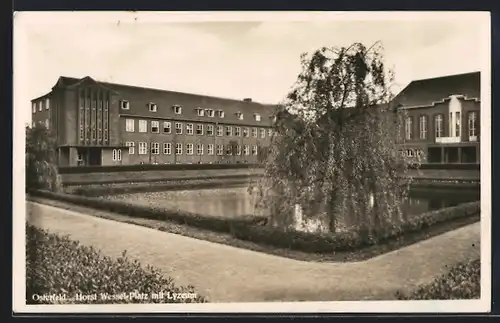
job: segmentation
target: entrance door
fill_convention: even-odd
[[[89,152],[88,150],[89,156],[89,165],[94,166],[100,166],[101,164],[101,149],[99,148],[89,148]]]

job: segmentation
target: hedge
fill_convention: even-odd
[[[411,294],[407,295],[398,291],[396,294],[397,299],[402,300],[434,300],[457,299],[480,299],[480,276],[481,266],[480,259],[475,259],[467,262],[461,263],[451,268],[449,272],[437,278],[430,284],[421,286]]]
[[[194,170],[217,169],[233,169],[256,168],[263,168],[263,164],[255,164],[237,163],[225,164],[222,163],[218,164],[148,164],[119,165],[103,166],[63,166],[59,167],[59,173],[62,174],[97,173],[102,172],[113,172],[136,171],[165,170]],[[427,163],[416,166],[409,166],[413,169],[417,168],[422,169],[449,170],[453,169],[458,170],[480,170],[480,164],[461,164],[457,163],[453,164],[439,164]]]
[[[69,194],[61,193],[55,193],[47,191],[27,191],[30,195],[48,198],[71,203],[78,205],[120,214],[132,217],[171,221],[177,223],[218,232],[230,232],[231,225],[246,224],[256,224],[266,220],[265,216],[255,217],[223,217],[207,216],[188,212],[160,209],[149,206],[145,206],[122,202]]]
[[[238,163],[236,164],[157,164],[159,165],[150,164],[117,165],[107,166],[69,166],[59,167],[59,174],[103,173],[114,172],[146,171],[163,170],[187,170],[230,169],[262,168],[262,165],[258,164],[252,164]]]
[[[382,243],[396,239],[406,234],[418,232],[438,224],[473,216],[479,217],[480,209],[480,202],[472,202],[463,204],[457,206],[429,212],[413,218],[398,227],[393,228],[392,232],[386,232],[376,235],[366,232],[352,232],[334,233],[316,234],[292,230],[285,232],[279,229],[268,226],[264,227],[256,224],[233,224],[231,233],[237,238],[243,240],[275,246],[275,247],[293,249],[313,253],[326,253],[346,251],[354,251],[366,247]]]
[[[115,201],[41,191],[35,191],[31,194],[67,202],[135,217],[165,220],[222,233],[229,233],[236,238],[261,244],[313,253],[327,253],[343,251],[351,251],[397,239],[402,236],[409,233],[415,233],[441,223],[462,219],[474,216],[480,218],[480,202],[471,202],[422,214],[413,218],[388,232],[376,234],[365,232],[326,233],[322,234],[304,232],[292,230],[286,232],[277,228],[265,225],[267,221],[265,217],[224,218],[160,209]]]
[[[422,163],[424,164],[416,165],[409,165],[410,170],[411,169],[422,169],[443,170],[480,170],[480,164],[472,163],[469,164],[465,163],[448,163],[444,164],[438,163]]]
[[[176,286],[172,278],[163,276],[159,270],[149,265],[144,267],[137,261],[132,262],[126,256],[126,251],[116,260],[107,257],[91,247],[82,246],[76,241],[71,240],[66,236],[60,236],[27,224],[26,229],[27,246],[26,251],[26,304],[67,304],[84,303],[88,304],[145,303],[192,303],[207,302],[206,298],[196,293],[193,286]],[[152,298],[154,293],[162,297]]]

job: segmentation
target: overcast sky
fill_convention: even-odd
[[[16,13],[14,20],[14,63],[16,104],[30,110],[30,99],[47,93],[60,76],[82,77],[89,76],[99,80],[240,99],[250,97],[259,102],[279,103],[294,82],[299,71],[300,53],[312,51],[323,46],[340,46],[359,41],[369,45],[378,40],[384,44],[387,65],[394,68],[399,89],[412,80],[481,70],[484,65],[484,48],[485,28],[489,28],[487,16],[478,17],[478,13],[391,13],[338,13],[334,14],[316,13],[183,13],[74,13],[70,12],[48,13],[24,13]]]

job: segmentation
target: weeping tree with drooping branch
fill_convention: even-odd
[[[42,189],[57,192],[62,190],[61,178],[58,172],[57,163],[56,146],[56,142],[52,132],[41,123],[37,123],[30,127],[26,127],[26,143],[25,158],[26,180],[26,189]]]
[[[403,111],[390,105],[393,72],[385,68],[381,44],[377,42],[368,48],[359,42],[348,47],[334,48],[322,48],[309,55],[301,55],[302,71],[298,76],[297,81],[276,113],[273,135],[265,164],[265,176],[251,189],[257,196],[257,206],[269,215],[269,225],[288,230],[295,225],[294,206],[301,205],[305,219],[321,219],[328,231],[335,232],[342,226],[371,235],[388,234],[406,220],[402,207],[408,192],[409,182],[402,183],[401,179],[408,170],[408,161],[397,152],[398,137],[402,134]]]

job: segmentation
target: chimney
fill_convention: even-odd
[[[250,98],[244,98],[243,101],[246,102],[252,102],[252,99]]]

